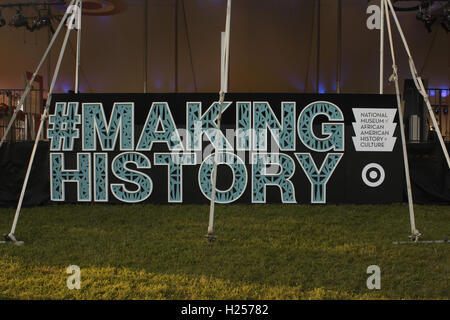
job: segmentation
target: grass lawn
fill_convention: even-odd
[[[450,299],[450,243],[393,245],[392,241],[407,240],[410,232],[408,209],[406,203],[386,206],[374,206],[242,205],[217,206],[215,226],[216,242],[207,244],[205,237],[208,222],[209,206],[171,205],[167,206],[145,205],[68,205],[28,208],[23,209],[15,237],[26,242],[24,247],[0,244],[0,298],[7,299]],[[417,227],[424,235],[424,240],[444,239],[450,237],[450,206],[415,206]],[[381,290],[369,290],[366,285],[367,269],[371,264],[381,267]],[[81,269],[81,290],[68,290],[66,267],[77,264]],[[0,209],[0,229],[2,233],[10,230],[14,209]]]

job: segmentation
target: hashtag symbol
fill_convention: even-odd
[[[75,126],[80,123],[80,115],[78,115],[78,103],[69,103],[67,107],[67,103],[56,103],[54,114],[49,116],[49,127],[47,131],[48,138],[51,140],[51,151],[60,150],[69,151],[73,150],[74,139],[79,138],[79,129]],[[61,141],[62,143],[62,149],[61,146]]]

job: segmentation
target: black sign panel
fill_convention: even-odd
[[[54,95],[47,133],[50,145],[50,192],[52,201],[136,203],[206,203],[210,201],[214,181],[214,168],[217,163],[216,203],[300,203],[304,204],[345,203],[389,203],[402,201],[402,158],[395,95],[262,94],[227,94],[222,106],[218,100],[218,93],[197,94],[102,94]],[[217,127],[222,109],[221,130]]]

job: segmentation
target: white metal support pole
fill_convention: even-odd
[[[384,9],[384,0],[381,0],[380,21],[380,69],[379,90],[379,94],[383,94],[384,90],[384,18],[385,14]]]
[[[214,216],[215,204],[216,188],[217,176],[218,158],[218,154],[222,147],[217,143],[221,143],[222,141],[218,139],[221,128],[221,121],[224,99],[228,89],[229,54],[230,40],[231,7],[232,0],[228,0],[225,33],[221,38],[223,43],[221,53],[221,87],[219,95],[219,105],[218,128],[214,140],[218,145],[215,151],[214,161],[212,173],[212,186],[209,221],[207,239],[210,242],[216,238],[213,233],[214,231]]]
[[[409,210],[410,215],[411,233],[410,238],[414,241],[418,241],[421,235],[416,228],[412,192],[408,159],[405,134],[404,129],[402,106],[401,103],[400,94],[398,74],[398,69],[396,63],[394,48],[392,37],[392,33],[387,3],[385,1],[385,10],[387,26],[390,44],[390,48],[392,60],[393,73],[391,77],[390,76],[390,81],[394,81],[395,85],[397,102],[399,123],[401,136],[403,155],[404,164],[406,181],[407,187],[407,191]]]
[[[221,32],[221,49],[220,64],[221,62],[220,69],[220,92],[224,92],[223,91],[225,85],[224,83],[225,77],[225,72],[226,56],[225,52],[226,32],[224,31],[225,32]]]
[[[400,34],[402,41],[408,56],[411,73],[418,91],[420,92],[423,97],[425,102],[436,133],[449,168],[450,170],[450,158],[437,122],[432,109],[430,101],[422,80],[418,73],[416,68],[408,45],[400,24],[396,15],[395,10],[392,5],[391,0],[385,0],[388,2],[384,5],[388,6],[391,11],[398,30]]]
[[[63,43],[55,69],[50,87],[46,104],[43,114],[42,113],[39,129],[34,144],[28,165],[24,181],[19,199],[10,233],[6,235],[6,239],[12,242],[17,244],[21,244],[22,242],[17,241],[14,235],[16,228],[22,205],[29,178],[33,164],[34,159],[35,155],[38,145],[40,136],[41,136],[46,118],[47,118],[52,96],[53,91],[59,72],[61,64],[65,51],[70,33],[73,28],[71,28],[69,23],[64,39]],[[78,5],[81,0],[77,0]],[[69,12],[69,9],[66,11]]]
[[[144,1],[144,24],[143,37],[144,35],[143,44],[143,78],[144,78],[143,85],[143,93],[147,93],[148,69],[148,1]]]
[[[79,92],[79,72],[80,68],[81,50],[81,26],[82,6],[82,0],[79,0],[79,12],[77,18],[78,19],[77,24],[77,42],[76,63],[75,84],[75,93],[78,94]]]
[[[66,11],[63,17],[48,46],[35,71],[28,83],[21,98],[18,103],[10,120],[2,138],[0,142],[0,147],[2,146],[16,118],[18,112],[23,104],[31,89],[33,83],[48,55],[61,29],[64,24],[69,13]],[[76,0],[71,0],[70,6],[74,4]]]
[[[337,7],[338,5],[337,14],[337,66],[336,93],[340,94],[341,92],[341,76],[342,54],[342,0],[338,0],[338,2]]]

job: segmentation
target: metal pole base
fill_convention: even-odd
[[[207,241],[208,242],[210,243],[215,241],[217,238],[218,237],[212,234],[207,234],[205,237]]]
[[[1,244],[13,244],[17,246],[21,246],[25,244],[24,243],[23,241],[18,241],[13,234],[9,233],[11,234],[3,234],[3,241],[0,241]]]
[[[415,230],[409,237],[409,239],[413,242],[419,242],[419,241],[421,237],[422,236],[418,230]]]
[[[396,241],[392,243],[396,245],[403,244],[433,244],[446,243],[450,243],[450,241],[446,238],[442,240],[423,240],[414,242],[412,241]]]

